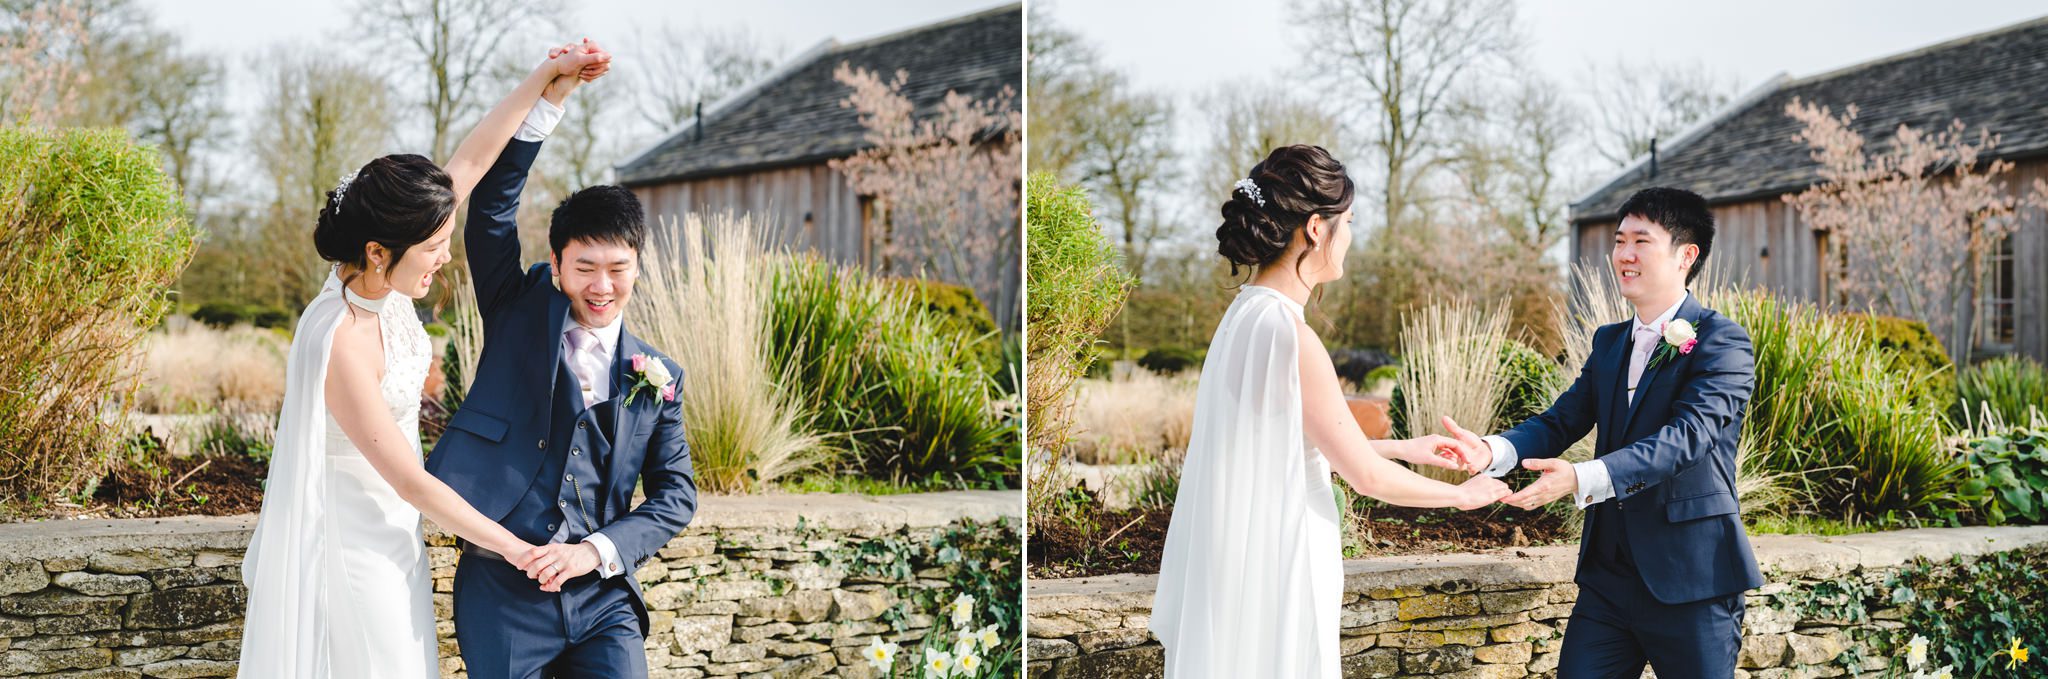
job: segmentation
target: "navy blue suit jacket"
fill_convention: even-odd
[[[425,464],[428,471],[445,482],[484,515],[500,522],[535,485],[552,437],[568,438],[550,430],[563,334],[569,318],[569,298],[553,285],[546,262],[521,272],[515,215],[524,181],[541,143],[512,140],[472,192],[465,230],[466,249],[485,330],[484,346],[473,385]],[[693,517],[697,499],[681,410],[683,372],[673,361],[622,328],[610,380],[617,400],[631,382],[630,357],[639,352],[664,362],[677,385],[675,400],[666,402],[643,391],[616,411],[611,448],[591,451],[607,471],[602,495],[595,506],[602,532],[615,546],[637,601],[640,588],[632,573],[680,532]],[[646,499],[638,507],[631,505],[637,481],[644,484]]]
[[[1654,598],[1668,604],[1698,601],[1758,587],[1764,584],[1741,520],[1736,495],[1737,449],[1745,408],[1755,382],[1753,348],[1746,330],[1729,318],[1702,306],[1690,293],[1675,316],[1694,325],[1699,343],[1691,354],[1679,355],[1643,372],[1633,407],[1628,400],[1626,383],[1632,320],[1604,326],[1595,331],[1591,355],[1575,381],[1547,411],[1503,433],[1521,459],[1555,457],[1598,425],[1595,454],[1607,467],[1615,494],[1608,502],[1618,506],[1631,559]],[[1584,583],[1595,514],[1587,512],[1577,578]]]

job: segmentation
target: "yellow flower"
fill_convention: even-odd
[[[1945,665],[1930,677],[1930,679],[1953,679],[1952,667]]]
[[[2021,645],[2021,640],[2015,637],[2011,639],[2009,648],[1993,655],[1994,658],[2000,655],[2010,656],[2006,669],[2014,669],[2016,665],[2027,663],[2029,656],[2029,649]]]
[[[974,631],[962,629],[956,633],[956,647],[955,652],[961,654],[971,653],[976,649],[976,645],[979,637]]]
[[[1924,636],[1916,635],[1909,642],[1907,657],[1907,665],[1909,669],[1917,670],[1925,663],[1928,641]]]
[[[970,653],[958,659],[958,666],[961,671],[970,674],[977,672],[981,664],[981,659],[976,655]]]

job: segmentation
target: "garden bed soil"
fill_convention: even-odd
[[[112,518],[136,518],[193,515],[227,516],[257,512],[261,508],[262,486],[267,474],[267,464],[243,455],[213,454],[166,458],[165,465],[168,471],[160,478],[153,477],[150,473],[130,466],[118,467],[101,481],[93,496],[93,506],[82,509]]]
[[[1469,551],[1555,544],[1572,538],[1561,517],[1549,511],[1526,511],[1502,505],[1466,513],[1448,509],[1415,509],[1374,503],[1367,515],[1361,508],[1363,553],[1353,554],[1353,558]],[[1095,527],[1079,527],[1063,521],[1034,522],[1028,545],[1029,576],[1039,578],[1069,578],[1125,573],[1157,573],[1171,514],[1171,507],[1152,509],[1106,510],[1093,513]]]

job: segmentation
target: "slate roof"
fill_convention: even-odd
[[[1022,103],[1022,4],[1012,4],[844,46],[828,41],[715,106],[706,106],[701,140],[692,124],[616,168],[620,182],[628,187],[810,163],[848,156],[866,147],[855,110],[839,105],[850,89],[832,77],[841,62],[875,71],[890,80],[899,68],[908,74],[903,90],[921,117],[933,112],[949,90],[980,99],[994,98],[1007,85]]]
[[[1612,220],[1623,201],[1637,189],[1657,185],[1680,187],[1700,193],[1716,204],[1739,202],[1801,190],[1818,180],[1818,163],[1812,159],[1806,145],[1794,138],[1801,126],[1783,112],[1793,98],[1828,106],[1837,116],[1852,102],[1860,109],[1854,125],[1873,152],[1883,150],[1901,123],[1926,131],[1945,129],[1955,118],[1964,121],[1973,137],[1980,126],[2003,138],[1994,155],[2010,159],[2048,154],[2048,18],[2042,18],[1803,79],[1780,79],[1761,88],[1694,131],[1660,146],[1654,179],[1642,159],[1571,206],[1573,223]]]

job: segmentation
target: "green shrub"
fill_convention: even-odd
[[[217,301],[211,301],[201,305],[189,315],[194,319],[211,327],[223,329],[242,323],[247,323],[260,328],[288,328],[291,320],[289,314],[281,310],[259,305],[248,305]]]
[[[185,205],[154,150],[135,143],[119,130],[12,128],[0,128],[0,197],[0,242],[5,244],[7,263],[0,287],[0,423],[0,497],[50,497],[71,493],[104,475],[113,457],[108,448],[122,438],[114,418],[101,417],[103,412],[124,412],[138,382],[125,378],[135,342],[173,309],[168,289],[189,261],[198,233],[185,218]]]
[[[1559,364],[1519,341],[1509,340],[1501,345],[1499,361],[1506,376],[1506,385],[1495,419],[1507,426],[1518,424],[1547,410],[1554,403],[1554,395],[1560,391],[1553,388],[1564,379],[1564,370]]]
[[[1147,351],[1137,362],[1137,366],[1161,375],[1173,375],[1199,366],[1202,360],[1202,355],[1195,351],[1179,347],[1159,347]]]
[[[1939,410],[1947,410],[1957,399],[1957,377],[1954,365],[1940,340],[1924,322],[1882,315],[1848,314],[1842,318],[1858,325],[1869,343],[1884,352],[1887,366],[1894,371],[1911,376],[1912,394],[1916,401]]]
[[[897,284],[907,292],[915,305],[936,322],[938,331],[947,335],[967,338],[966,348],[974,361],[993,377],[1004,371],[1002,338],[990,312],[969,287],[924,279],[897,279]]]
[[[1031,447],[1043,451],[1063,451],[1068,433],[1074,381],[1087,372],[1100,353],[1099,336],[1119,312],[1135,280],[1125,271],[1116,248],[1092,217],[1093,208],[1081,188],[1061,185],[1052,175],[1040,173],[1028,180],[1027,315],[1027,407]]]
[[[1941,409],[1917,397],[1915,376],[1894,370],[1890,355],[1862,336],[1863,324],[1832,317],[1806,304],[1783,301],[1759,292],[1730,293],[1712,304],[1747,330],[1753,342],[1756,381],[1743,426],[1744,445],[1764,460],[1763,468],[1803,481],[1809,511],[1888,522],[1931,517],[1949,500],[1958,464],[1943,442],[1948,433]]]
[[[1957,384],[1965,422],[1973,422],[1988,414],[2009,425],[2025,425],[2031,422],[2030,410],[2038,408],[2048,415],[2048,374],[2039,363],[2028,357],[2012,355],[1993,358],[1974,365],[1964,371]]]
[[[848,461],[867,474],[923,479],[935,476],[967,485],[1002,485],[1021,465],[1014,430],[992,398],[996,380],[975,352],[979,344],[1001,349],[992,334],[976,332],[941,315],[916,312],[921,303],[906,286],[874,279],[815,257],[788,257],[777,262],[767,303],[770,363],[788,369],[783,387],[799,394],[802,427],[829,438],[852,453]]]
[[[1969,439],[1963,459],[1965,467],[1964,480],[1958,485],[1957,498],[1963,508],[1981,518],[1988,526],[2009,523],[2042,524],[2048,517],[2048,430],[2016,428],[2010,431]],[[1951,511],[1947,516],[1952,525],[1961,525],[1960,517]]]

